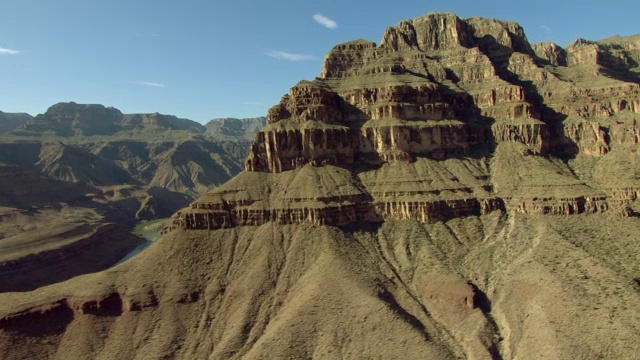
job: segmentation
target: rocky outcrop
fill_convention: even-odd
[[[543,215],[547,214],[554,215],[569,215],[585,213],[601,213],[609,210],[609,206],[606,196],[591,197],[587,196],[580,196],[569,198],[557,198],[553,197],[543,198],[534,198],[517,201],[510,207],[510,211],[525,214],[538,214]]]
[[[338,94],[341,100],[347,104],[342,105],[343,111],[342,116],[350,122],[361,120],[382,120],[386,119],[421,120],[441,120],[458,118],[454,108],[466,105],[472,105],[470,99],[462,96],[442,94],[442,88],[436,85],[418,86],[392,85],[378,88],[364,88],[340,91]]]
[[[544,42],[540,43],[532,44],[532,48],[536,55],[538,57],[549,62],[549,64],[556,66],[567,66],[567,51],[561,47],[554,43],[550,42]]]
[[[123,295],[117,292],[106,294],[97,294],[93,296],[78,296],[54,300],[47,304],[35,306],[12,315],[0,319],[0,328],[23,332],[25,324],[37,322],[47,322],[48,327],[37,329],[31,329],[30,334],[34,336],[43,336],[52,335],[56,328],[64,328],[75,316],[90,315],[104,317],[111,317],[120,316],[124,312],[137,312],[157,308],[158,304],[157,298],[153,292],[147,292],[146,299],[141,296],[132,297],[127,294]]]
[[[61,136],[71,136],[78,132],[93,135],[99,135],[112,134],[115,129],[115,125],[118,119],[122,118],[122,113],[118,110],[114,108],[108,108],[101,105],[80,105],[72,102],[70,103],[61,103],[51,106],[45,114],[38,115],[19,128],[19,132],[36,133],[52,132]]]
[[[552,44],[541,44],[534,48],[529,45],[521,27],[514,23],[475,18],[463,20],[452,14],[433,13],[411,21],[404,21],[386,30],[380,46],[361,40],[336,46],[327,56],[320,77],[312,82],[304,82],[294,87],[281,103],[270,110],[268,118],[270,123],[302,124],[300,130],[282,124],[278,127],[267,127],[262,135],[258,135],[246,166],[248,171],[285,171],[308,163],[321,164],[351,163],[363,159],[411,161],[415,156],[433,154],[443,157],[443,151],[458,155],[476,144],[506,141],[522,142],[538,153],[550,151],[575,152],[574,147],[592,154],[604,154],[610,146],[607,138],[598,129],[594,135],[580,134],[586,127],[570,122],[558,124],[565,116],[589,119],[625,116],[636,111],[635,84],[621,84],[603,89],[592,89],[573,86],[539,65],[536,59],[542,59],[556,66],[575,65],[576,61],[568,64],[562,49]],[[308,147],[304,138],[321,139],[321,135],[302,135],[326,133],[331,138],[340,139],[335,145]],[[419,135],[426,128],[445,134],[441,140]],[[415,146],[410,140],[421,138],[418,143],[429,143],[442,149]],[[386,86],[354,86],[359,83],[375,84],[383,80]],[[520,76],[540,85],[528,85],[518,80]],[[555,92],[548,86],[558,83],[559,92]],[[402,122],[402,126],[388,126],[392,121]],[[372,135],[376,151],[370,153]],[[390,137],[375,128],[388,129]],[[589,45],[579,41],[574,46]],[[365,133],[356,129],[368,127]],[[453,141],[447,139],[452,133]]]
[[[585,66],[591,64],[620,68],[621,64],[609,59],[614,46],[579,40],[565,49],[551,43],[529,45],[523,29],[515,23],[479,18],[461,19],[453,14],[433,13],[385,29],[380,45],[360,39],[336,46],[326,56],[320,76],[314,80],[299,82],[268,114],[266,127],[257,134],[245,164],[245,171],[277,174],[306,167],[342,166],[348,168],[396,163],[412,164],[418,159],[445,161],[489,150],[502,143],[523,144],[516,153],[521,157],[590,155],[602,156],[616,148],[629,152],[637,151],[638,132],[634,118],[638,111],[638,85],[608,78],[608,86],[592,87],[563,73],[561,68]],[[585,189],[584,194],[556,195],[543,197],[495,194],[490,183],[474,185],[489,190],[483,194],[470,186],[466,197],[438,195],[428,200],[398,201],[394,195],[367,188],[375,185],[363,182],[363,200],[353,201],[341,197],[315,205],[265,205],[255,199],[249,204],[232,201],[197,202],[175,219],[177,226],[193,229],[208,229],[261,224],[271,221],[283,224],[307,222],[340,226],[361,221],[375,222],[387,219],[411,219],[427,222],[505,209],[525,214],[555,214],[598,213],[609,209],[607,196]],[[421,194],[412,187],[420,188],[418,176],[404,193]],[[479,178],[489,179],[493,174],[485,171]],[[607,76],[605,70],[597,70],[598,76]]]
[[[567,47],[567,66],[585,65],[587,64],[592,65],[600,64],[603,61],[600,46],[596,42],[583,39],[577,39]]]
[[[381,162],[398,160],[409,161],[415,156],[419,155],[442,159],[446,156],[461,155],[466,153],[470,146],[485,143],[488,139],[485,129],[478,127],[471,127],[458,122],[445,125],[427,125],[417,126],[409,124],[390,126],[369,126],[356,130],[344,127],[326,128],[306,128],[299,131],[274,131],[263,130],[257,137],[246,163],[246,171],[258,171],[279,172],[294,169],[310,163],[317,166],[328,164],[332,165],[349,164],[359,161],[376,164]]]
[[[431,13],[425,16],[411,20],[401,22],[394,28],[388,28],[386,29],[381,42],[381,47],[387,47],[396,51],[400,51],[410,49],[416,49],[424,51],[448,49],[460,47],[471,47],[473,40],[468,25],[453,14],[449,13]]]
[[[532,150],[538,153],[544,153],[549,149],[551,140],[551,135],[547,125],[541,122],[525,124],[497,124],[492,127],[493,138],[499,142],[519,142],[525,144]]]
[[[577,144],[579,152],[584,154],[601,156],[604,155],[610,151],[610,141],[608,131],[608,129],[603,127],[599,122],[578,122],[576,123],[567,123],[563,128],[563,135],[572,143]]]
[[[258,135],[246,162],[246,171],[260,171],[279,172],[294,169],[309,163],[316,165],[330,164],[334,165],[340,163],[348,164],[353,163],[357,138],[350,129],[342,127],[338,128],[307,128],[300,131],[290,130],[261,131]]]
[[[623,151],[630,153],[638,153],[638,146],[640,138],[640,130],[635,119],[631,121],[623,122],[618,122],[610,125],[609,130],[610,143],[612,147],[623,149]]]
[[[516,23],[483,18],[472,18],[463,20],[451,13],[441,13],[435,12],[412,20],[402,21],[395,27],[387,28],[382,38],[381,47],[391,49],[395,51],[403,51],[412,49],[424,51],[437,51],[455,49],[462,47],[469,48],[476,46],[483,47],[493,47],[492,51],[498,50],[493,44],[515,51],[531,53],[531,49],[521,26]]]
[[[577,39],[567,47],[567,66],[586,65],[598,65],[609,68],[616,69],[627,69],[637,66],[638,63],[634,56],[638,46],[628,42],[626,46],[613,43],[604,44],[583,39]]]
[[[633,67],[640,63],[640,36],[636,34],[631,36],[615,36],[599,41],[598,43],[604,46],[617,57],[624,58],[626,59],[626,63]]]
[[[551,65],[558,66],[569,67],[581,66],[598,65],[606,68],[619,70],[632,68],[638,65],[640,58],[640,47],[637,37],[625,37],[615,36],[610,38],[599,41],[594,41],[578,38],[567,46],[566,49],[550,42],[544,42],[532,45],[532,48],[538,58],[542,59]]]
[[[497,210],[504,210],[504,205],[499,198],[478,199],[474,198],[447,200],[425,201],[405,201],[371,202],[367,201],[367,196],[352,198],[337,198],[332,201],[323,198],[324,206],[310,207],[303,207],[291,206],[286,208],[252,209],[250,204],[224,202],[220,203],[207,203],[197,202],[192,204],[190,210],[178,212],[174,217],[174,226],[194,230],[212,230],[242,226],[259,226],[269,222],[284,225],[305,222],[317,225],[342,226],[362,222],[380,222],[386,220],[413,220],[429,223],[448,220],[459,217],[478,215],[484,215]]]
[[[312,121],[316,121],[330,124],[338,122],[342,120],[341,113],[339,109],[339,97],[334,93],[314,84],[304,82],[292,88],[290,94],[284,96],[280,103],[269,110],[267,117],[267,123],[274,123],[284,119],[294,119],[299,122]]]

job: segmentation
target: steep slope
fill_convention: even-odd
[[[83,276],[26,294],[0,294],[0,353],[7,358],[170,358],[255,359],[278,358],[434,358],[439,359],[634,358],[640,351],[636,337],[640,330],[640,247],[635,240],[640,227],[637,217],[638,177],[636,116],[640,111],[637,83],[628,67],[591,55],[592,45],[579,40],[565,50],[548,44],[530,46],[519,24],[483,18],[460,19],[453,14],[433,13],[387,28],[379,45],[361,40],[338,45],[327,54],[320,77],[299,83],[268,113],[266,126],[257,134],[243,172],[173,215],[173,229],[138,257],[105,272]],[[624,58],[630,50],[616,48]]]

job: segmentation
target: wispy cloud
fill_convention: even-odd
[[[167,85],[159,83],[153,82],[134,81],[130,83],[141,85],[155,87],[167,87]]]
[[[252,106],[258,106],[262,105],[262,103],[254,101],[246,101],[242,102],[243,105]]]
[[[552,31],[551,27],[550,27],[546,25],[542,25],[540,26],[545,32],[549,33],[553,32]]]
[[[336,29],[338,26],[337,22],[319,13],[313,15],[313,20],[329,29]]]
[[[20,51],[12,49],[4,48],[0,47],[0,54],[5,55],[16,55],[20,54]]]
[[[273,50],[266,53],[266,55],[274,58],[279,59],[291,61],[302,61],[311,60],[315,59],[315,56],[304,54],[290,53],[282,51]]]

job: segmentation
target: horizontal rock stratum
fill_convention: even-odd
[[[174,215],[174,228],[140,255],[112,269],[29,292],[0,294],[0,357],[8,359],[36,358],[227,359],[419,359],[632,359],[640,352],[640,266],[639,221],[640,169],[637,120],[640,110],[637,37],[615,37],[599,42],[579,40],[564,48],[548,43],[530,45],[521,26],[515,23],[483,18],[460,19],[455,14],[433,13],[387,28],[380,44],[359,40],[338,45],[327,54],[319,78],[297,83],[267,115],[267,125],[257,134],[243,172]]]
[[[245,174],[199,199],[176,219],[176,225],[191,229],[213,229],[243,225],[258,225],[273,221],[286,225],[306,221],[317,224],[340,225],[362,221],[378,222],[388,218],[436,221],[508,208],[510,212],[565,215],[602,212],[612,209],[623,215],[631,215],[625,200],[634,200],[639,189],[634,182],[605,188],[580,181],[568,167],[553,161],[585,155],[601,157],[612,151],[635,156],[640,133],[635,120],[640,114],[640,88],[637,75],[631,71],[640,53],[635,46],[622,47],[578,40],[565,49],[549,42],[530,46],[522,28],[515,23],[475,18],[463,20],[454,15],[437,13],[401,23],[386,30],[380,44],[360,40],[338,45],[326,55],[321,75],[312,81],[301,81],[268,112],[268,124],[257,136],[246,163]],[[501,172],[518,171],[518,167],[527,167],[529,180],[517,183],[496,174]],[[277,193],[269,183],[280,184],[288,194]],[[517,163],[509,170],[509,161],[524,156],[532,156]],[[550,166],[562,168],[550,178],[546,176]],[[297,187],[298,195],[290,195],[292,180]],[[251,173],[274,173],[263,177]],[[330,178],[334,185],[322,187]],[[349,170],[341,173],[335,165]]]

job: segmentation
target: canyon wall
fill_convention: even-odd
[[[320,76],[311,81],[301,81],[268,112],[266,127],[257,134],[245,164],[246,172],[270,173],[271,181],[277,183],[278,174],[303,168],[336,166],[351,169],[358,179],[359,195],[357,200],[335,196],[330,200],[314,199],[317,203],[296,202],[275,204],[268,201],[274,190],[267,190],[259,196],[238,201],[227,195],[217,198],[214,194],[225,192],[225,186],[200,199],[176,215],[175,226],[193,229],[213,229],[246,225],[258,225],[271,221],[286,224],[305,222],[340,226],[358,222],[377,222],[386,219],[412,219],[429,222],[499,210],[530,214],[571,214],[603,212],[614,208],[621,215],[630,215],[627,205],[634,197],[622,195],[629,186],[605,189],[579,181],[568,167],[554,160],[586,155],[600,158],[611,152],[637,154],[639,133],[636,121],[640,108],[640,85],[628,71],[635,65],[636,47],[631,43],[621,46],[578,39],[565,49],[552,43],[529,44],[523,29],[516,23],[480,18],[461,19],[453,14],[432,13],[385,29],[380,45],[364,40],[356,40],[335,46],[326,56]],[[424,190],[423,183],[433,181],[428,174],[415,175],[417,166],[426,166],[449,174],[461,191]],[[377,192],[374,188],[385,181],[384,168],[395,168],[414,173],[413,179],[390,192]],[[474,163],[457,178],[446,163],[465,158]],[[527,172],[526,179],[512,177],[509,186],[496,189],[502,174]],[[560,176],[557,184],[546,184],[545,174],[547,165],[564,167],[551,177]],[[488,165],[494,149],[511,148],[497,160]],[[570,191],[566,184],[577,185]]]

